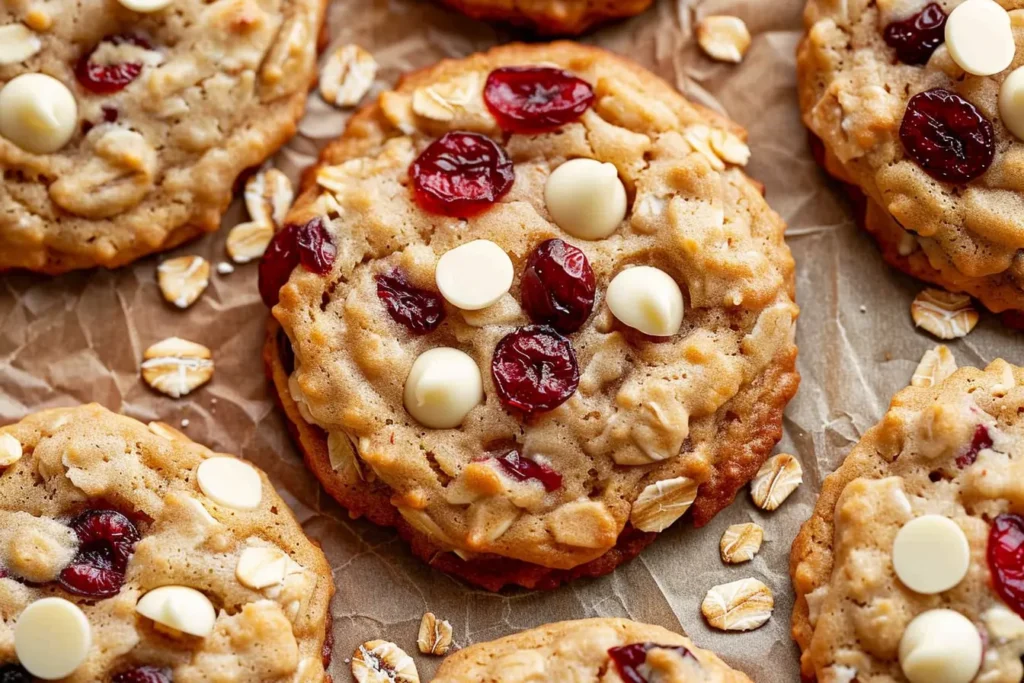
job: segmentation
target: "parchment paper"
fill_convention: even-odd
[[[797,261],[801,390],[786,412],[786,436],[778,449],[796,453],[805,465],[804,485],[774,514],[757,511],[744,491],[735,504],[699,531],[683,520],[631,563],[603,579],[579,581],[554,592],[495,595],[473,589],[429,569],[411,556],[394,532],[349,519],[304,468],[269,397],[260,358],[266,312],[255,290],[255,265],[240,266],[232,275],[213,275],[209,289],[191,309],[181,312],[164,303],[154,280],[158,256],[115,272],[83,272],[53,279],[21,274],[0,277],[0,422],[11,422],[41,408],[95,401],[142,420],[161,419],[175,425],[216,450],[239,453],[266,469],[311,536],[321,542],[333,567],[338,590],[333,605],[336,654],[331,670],[337,682],[349,681],[348,659],[355,646],[373,637],[393,640],[416,658],[423,681],[429,681],[440,660],[419,655],[415,642],[420,617],[427,609],[451,621],[458,645],[487,640],[555,620],[600,616],[623,616],[688,632],[693,639],[763,683],[798,682],[798,652],[788,636],[792,598],[787,572],[788,550],[800,523],[808,516],[824,476],[831,472],[861,433],[880,418],[892,394],[907,383],[922,353],[937,342],[913,327],[908,306],[922,285],[885,267],[869,238],[854,228],[849,205],[811,159],[796,105],[794,64],[803,0],[662,0],[643,16],[599,30],[583,39],[631,56],[697,100],[724,111],[749,129],[753,156],[748,171],[767,185],[767,199],[787,220],[789,242]],[[370,50],[382,66],[373,94],[393,83],[401,72],[524,36],[471,21],[423,0],[334,0],[330,12],[331,47],[354,42]],[[211,384],[178,402],[151,392],[138,378],[138,363],[146,346],[174,334],[202,343],[213,349],[217,372]],[[749,576],[759,577],[774,590],[777,610],[767,626],[748,634],[718,633],[704,625],[698,607],[709,586]],[[698,17],[721,12],[743,16],[755,37],[745,62],[738,67],[704,59],[691,36]],[[275,162],[295,178],[324,142],[340,133],[348,112],[332,109],[314,94],[299,133]],[[960,364],[984,364],[999,356],[1024,363],[1019,339],[986,313],[976,331],[951,345]],[[727,525],[751,519],[766,527],[765,546],[752,563],[728,568],[718,560],[718,541]],[[215,264],[226,259],[224,230],[168,254],[201,254]],[[225,219],[225,227],[241,221],[244,214],[237,202]]]

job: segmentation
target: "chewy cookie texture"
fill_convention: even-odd
[[[309,465],[331,494],[356,515],[399,529],[417,554],[436,567],[493,590],[507,584],[549,588],[578,576],[602,575],[631,557],[690,509],[694,524],[705,524],[754,476],[781,435],[781,412],[796,390],[792,259],[783,239],[784,225],[740,168],[750,154],[736,125],[686,101],[666,83],[610,52],[566,43],[507,46],[414,73],[354,117],[343,138],[330,145],[260,264],[260,291],[273,313],[265,356],[276,390]]]
[[[792,545],[791,572],[797,597],[792,631],[801,649],[804,676],[825,683],[865,680],[908,683],[1018,683],[1024,675],[1024,518],[1020,514],[1024,428],[1024,370],[997,359],[984,370],[963,368],[950,375],[921,372],[914,385],[897,394],[882,421],[864,435],[837,471],[826,479],[816,509]]]
[[[143,424],[93,405],[41,412],[0,430],[0,617],[0,681],[61,680],[77,682],[154,683],[215,681],[323,683],[330,647],[326,632],[333,585],[324,555],[308,538],[262,472],[235,457],[214,453],[162,423]]]
[[[886,260],[900,270],[948,289],[973,295],[994,312],[1007,312],[1010,321],[1024,309],[1024,223],[1019,219],[1024,203],[1024,85],[1024,4],[1018,1],[970,0],[902,0],[834,2],[830,0],[810,0],[804,13],[808,32],[798,52],[800,102],[805,123],[824,148],[821,160],[829,172],[866,194],[864,227],[877,239]]]
[[[239,172],[261,163],[293,134],[315,72],[317,40],[324,13],[325,0],[88,0],[63,4],[38,0],[6,0],[0,8],[0,262],[0,271],[18,267],[52,274],[96,265],[115,267],[218,228]]]

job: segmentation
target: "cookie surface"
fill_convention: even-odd
[[[539,33],[549,35],[572,35],[581,33],[594,26],[607,21],[634,16],[646,10],[653,0],[451,0],[442,0],[443,3],[475,19],[506,22],[531,27]]]
[[[887,261],[907,273],[949,289],[969,293],[994,312],[1024,310],[1024,228],[1018,216],[1024,202],[1024,143],[1007,127],[1017,105],[1000,105],[1000,99],[1011,102],[1015,82],[1009,76],[1024,63],[1024,3],[1000,2],[1009,15],[995,7],[995,23],[1006,23],[998,33],[1017,54],[1007,66],[986,77],[966,72],[961,62],[978,71],[963,53],[963,37],[947,45],[945,31],[955,10],[961,10],[959,0],[886,2],[810,0],[804,13],[808,32],[798,53],[799,93],[804,122],[825,147],[823,164],[831,174],[862,189],[874,211],[866,225],[879,242]],[[999,46],[995,30],[989,32],[988,43]],[[962,10],[953,27],[964,26]]]
[[[6,465],[0,477],[0,564],[0,612],[3,618],[0,674],[16,679],[21,665],[38,676],[47,675],[39,667],[68,666],[57,677],[67,681],[170,682],[223,680],[323,682],[330,645],[325,643],[333,585],[329,566],[321,550],[310,541],[263,473],[233,457],[216,454],[161,423],[146,425],[94,405],[40,412],[0,430],[0,449]],[[50,654],[39,660],[38,639],[30,637],[32,614],[56,611],[48,617],[47,641]],[[54,619],[77,612],[85,615],[71,629],[57,632]],[[86,645],[79,657],[64,661],[75,650],[72,635],[84,632]]]
[[[744,674],[730,668],[712,652],[695,647],[689,639],[657,626],[643,624],[624,619],[596,618],[550,624],[490,642],[477,644],[459,651],[447,658],[437,672],[434,683],[476,683],[480,681],[499,683],[552,682],[571,681],[585,683],[613,680],[605,672],[617,671],[622,680],[638,681],[655,680],[667,683],[749,683],[750,679]]]
[[[261,163],[293,134],[315,72],[317,43],[326,3],[322,0],[175,0],[166,7],[143,15],[113,1],[88,0],[62,9],[51,3],[15,0],[0,8],[0,169],[0,271],[17,267],[51,274],[95,266],[115,267],[217,229],[239,173]],[[162,3],[125,0],[124,5],[156,5]]]
[[[705,524],[756,472],[781,434],[781,411],[796,389],[792,258],[783,240],[784,226],[743,171],[717,157],[707,141],[744,150],[740,128],[686,101],[660,79],[607,52],[558,42],[539,46],[508,46],[418,72],[355,117],[343,138],[329,146],[288,220],[292,234],[279,233],[261,264],[261,291],[274,308],[265,360],[308,463],[326,487],[350,512],[399,529],[431,564],[493,590],[506,583],[548,588],[578,575],[603,575],[634,554],[692,506],[694,524]],[[497,138],[514,174],[503,197],[466,217],[450,217],[422,207],[410,180],[410,164],[422,170],[427,146],[443,144],[453,131],[476,131],[493,137],[457,135],[482,146]],[[593,101],[565,121],[540,132],[501,133],[481,91],[491,74],[543,62],[542,76],[593,94]],[[580,240],[558,226],[545,202],[555,170],[568,160],[601,167],[604,179],[624,185],[629,217],[609,223],[603,214],[573,229],[612,228],[607,236]],[[659,339],[640,332],[613,316],[604,296],[614,278],[634,264],[658,270],[657,286],[684,292],[684,319]],[[580,296],[550,323],[580,327],[563,335],[532,320],[534,302],[524,302],[523,271],[538,279],[547,248],[562,250],[591,270],[590,309],[573,309],[587,294],[584,278],[562,283]],[[458,428],[426,428],[406,410],[414,364],[442,346],[459,362],[441,369],[437,393],[459,401],[474,380],[483,398],[462,415]],[[483,270],[468,290],[445,290],[462,272],[446,270],[458,248],[481,239],[492,243],[497,265]],[[466,311],[440,296],[476,296],[493,287],[507,267],[510,280],[490,306]],[[550,354],[537,362],[539,375],[509,378],[508,368],[492,368],[499,355],[515,367],[515,354]],[[646,307],[626,282],[612,303],[624,320]],[[450,105],[444,114],[423,104],[439,97]],[[456,370],[470,375],[461,385],[454,380]]]
[[[1024,535],[1024,518],[1019,516],[1024,403],[1024,370],[997,359],[983,371],[965,367],[934,386],[906,388],[895,396],[883,420],[864,435],[837,471],[826,479],[812,518],[804,524],[792,547],[791,573],[797,598],[792,631],[802,650],[802,669],[805,677],[827,683],[855,680],[917,682],[932,680],[935,671],[946,670],[948,681],[1018,682],[1024,674],[1021,657],[1024,652],[1024,603],[1012,585],[1013,572],[1019,573],[1021,558],[1013,556],[1013,539]],[[918,637],[922,632],[935,647],[921,649]],[[949,643],[950,634],[964,632]]]

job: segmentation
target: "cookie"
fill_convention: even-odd
[[[456,652],[442,662],[433,683],[476,683],[481,680],[496,683],[522,683],[538,681],[589,683],[609,680],[607,672],[614,671],[619,675],[614,679],[639,683],[691,683],[698,681],[709,683],[749,683],[750,679],[743,673],[733,670],[712,652],[698,648],[687,638],[660,627],[617,618],[595,618],[550,624],[490,642],[480,643]]]
[[[262,162],[293,134],[315,72],[317,43],[326,5],[325,0],[124,0],[94,3],[11,0],[0,9],[0,173],[0,271],[17,268],[52,274],[95,266],[116,267],[217,229],[239,173]]]
[[[807,679],[830,683],[855,680],[963,683],[974,681],[1017,683],[1024,675],[1024,593],[1020,592],[1024,517],[1020,517],[1021,448],[1024,432],[1024,370],[997,359],[984,370],[965,367],[927,387],[910,387],[897,394],[879,424],[867,431],[836,472],[826,478],[812,517],[804,524],[792,547],[791,574],[797,598],[793,618],[793,634],[802,651],[802,672]]]
[[[355,117],[342,138],[329,146],[260,264],[260,291],[273,313],[265,356],[275,388],[310,467],[328,491],[354,514],[400,530],[416,553],[441,569],[493,590],[507,583],[549,588],[577,576],[603,575],[633,555],[691,508],[693,524],[704,525],[753,477],[781,435],[781,412],[796,390],[792,259],[783,239],[784,225],[739,167],[748,154],[741,128],[689,102],[658,78],[609,52],[569,43],[506,46],[412,74]]]
[[[475,19],[490,21],[499,21],[530,28],[543,35],[577,35],[596,25],[612,20],[630,17],[642,13],[651,5],[652,0],[526,0],[441,0],[444,4]]]
[[[160,422],[148,426],[95,405],[41,412],[0,430],[0,617],[0,681],[55,680],[165,683],[214,680],[323,683],[330,654],[329,601],[334,591],[330,567],[320,549],[311,542],[263,473],[236,457],[213,452]]]
[[[832,175],[861,189],[872,209],[865,225],[881,246],[885,259],[900,270],[948,289],[973,295],[992,311],[1015,313],[1024,309],[1024,225],[1018,220],[1024,201],[1024,72],[1018,69],[1024,62],[1024,3],[987,0],[947,1],[889,0],[885,2],[810,0],[804,13],[808,32],[799,49],[798,64],[800,103],[805,123],[823,145],[822,163]]]

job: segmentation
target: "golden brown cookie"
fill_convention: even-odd
[[[507,583],[549,588],[577,576],[603,575],[633,555],[692,507],[694,524],[705,524],[753,477],[781,435],[781,412],[796,390],[792,259],[783,239],[784,226],[737,164],[747,161],[741,128],[689,103],[655,76],[608,52],[568,43],[511,45],[412,74],[355,117],[344,136],[329,147],[260,265],[260,291],[274,311],[264,360],[308,463],[330,493],[355,515],[400,529],[417,554],[441,569],[493,590]],[[545,97],[530,96],[541,82]]]
[[[322,0],[130,0],[63,4],[15,0],[0,7],[0,250],[0,271],[17,267],[51,274],[95,266],[116,267],[217,229],[239,173],[262,162],[293,134],[315,74],[317,43],[326,3]]]
[[[334,590],[330,568],[321,550],[309,539],[264,474],[240,459],[210,451],[163,423],[146,425],[94,405],[40,412],[0,429],[0,616],[0,680],[57,679],[76,682],[156,683],[213,681],[323,683],[330,654],[329,602]]]
[[[1017,683],[1024,674],[1024,596],[1020,582],[1024,533],[1021,487],[1021,440],[1024,435],[1024,370],[997,359],[983,371],[964,367],[947,378],[933,376],[934,386],[906,388],[896,395],[881,422],[864,434],[838,470],[826,479],[812,518],[804,524],[792,547],[791,573],[797,599],[792,632],[802,651],[803,676],[823,683],[862,680],[921,683],[937,681]]]
[[[475,19],[506,22],[531,28],[543,35],[577,35],[598,24],[617,19],[627,18],[641,13],[651,5],[652,0],[442,0],[443,3]]]

